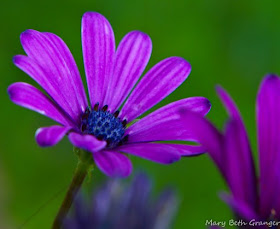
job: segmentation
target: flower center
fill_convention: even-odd
[[[113,114],[107,111],[108,106],[104,106],[102,109],[98,109],[98,105],[97,103],[91,111],[88,107],[82,117],[81,124],[81,131],[85,134],[91,134],[100,140],[104,140],[107,141],[107,146],[112,147],[116,146],[122,142],[123,138],[125,132],[126,120],[122,121],[118,116],[119,112],[118,111]]]

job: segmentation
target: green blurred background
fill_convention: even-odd
[[[221,128],[226,118],[224,110],[216,96],[214,88],[216,84],[221,84],[231,93],[239,106],[245,120],[256,157],[255,99],[258,86],[262,77],[269,72],[280,73],[280,26],[279,1],[261,0],[161,0],[123,1],[105,0],[99,1],[89,0],[51,0],[47,1],[25,0],[4,1],[0,3],[0,17],[1,29],[0,44],[1,48],[0,59],[1,78],[0,89],[1,118],[0,123],[1,128],[0,135],[0,228],[16,228],[23,223],[47,201],[47,204],[21,228],[39,229],[49,228],[61,202],[75,167],[77,159],[73,153],[71,144],[65,139],[55,147],[42,149],[37,146],[34,139],[34,134],[37,128],[53,124],[50,120],[36,113],[15,105],[9,101],[6,91],[9,84],[18,81],[32,82],[27,75],[15,67],[12,62],[13,54],[24,54],[19,41],[19,34],[29,28],[56,33],[65,40],[71,50],[80,69],[82,77],[84,77],[80,32],[80,24],[83,13],[87,11],[97,11],[106,16],[113,26],[117,43],[130,30],[140,30],[149,34],[153,42],[153,50],[148,69],[163,58],[175,55],[184,57],[192,64],[192,71],[187,81],[158,106],[186,97],[195,96],[204,96],[209,98],[213,104],[209,118]],[[134,167],[147,171],[154,180],[155,194],[168,184],[176,187],[180,196],[181,204],[174,228],[205,228],[205,219],[227,220],[232,217],[228,208],[216,194],[221,190],[226,190],[223,180],[207,155],[194,158],[184,158],[179,162],[169,166],[160,165],[137,158],[132,157]],[[85,191],[93,185],[97,185],[106,177],[96,169],[92,180],[84,185]]]

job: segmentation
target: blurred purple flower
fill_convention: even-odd
[[[170,228],[172,222],[178,207],[178,201],[174,192],[170,189],[164,190],[156,201],[151,198],[152,187],[151,182],[145,174],[137,174],[130,185],[119,179],[108,180],[102,187],[95,191],[90,200],[85,200],[80,196],[75,202],[73,210],[73,215],[68,217],[64,222],[63,229],[108,229],[106,228],[115,229],[144,229],[166,229]]]
[[[247,133],[238,109],[231,98],[222,88],[218,87],[217,92],[228,112],[230,117],[225,128],[224,133],[219,132],[208,120],[196,114],[187,111],[182,113],[184,120],[188,120],[184,124],[186,128],[190,130],[207,150],[224,177],[231,191],[231,195],[227,194],[220,195],[231,207],[237,216],[248,221],[253,219],[270,222],[280,220],[280,117],[280,79],[275,75],[268,75],[263,81],[258,92],[256,108],[258,141],[260,175],[259,179],[257,178],[251,149]],[[265,226],[252,226],[252,228],[268,228]],[[250,226],[245,228],[251,228]]]
[[[71,143],[76,146],[92,153],[96,165],[106,174],[110,176],[127,176],[131,173],[132,167],[130,160],[123,153],[131,154],[160,163],[167,164],[177,161],[182,156],[193,156],[204,152],[203,147],[180,144],[167,144],[160,141],[183,140],[195,140],[190,133],[181,128],[181,116],[176,112],[178,108],[187,109],[205,115],[210,110],[210,103],[206,98],[200,97],[187,98],[170,104],[159,109],[126,128],[126,126],[174,91],[188,76],[191,70],[190,63],[179,57],[170,57],[160,62],[144,75],[140,82],[136,85],[147,64],[151,54],[152,44],[148,35],[138,31],[132,31],[123,38],[116,51],[113,31],[107,19],[96,12],[86,12],[82,19],[82,43],[85,69],[90,101],[89,105],[80,75],[72,54],[62,39],[52,33],[29,30],[22,33],[20,39],[27,56],[19,55],[14,57],[14,64],[28,74],[47,92],[47,96],[33,86],[26,83],[18,82],[13,84],[7,89],[12,101],[19,105],[38,112],[62,124],[38,129],[36,133],[36,142],[43,147],[56,145],[67,133]],[[117,110],[122,106],[121,111]]]

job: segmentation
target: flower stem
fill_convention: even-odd
[[[64,220],[67,215],[76,196],[81,187],[90,167],[93,165],[93,161],[91,156],[90,153],[83,151],[79,149],[75,149],[79,157],[79,161],[73,177],[70,185],[58,212],[54,220],[52,227],[52,229],[60,229],[62,225]]]

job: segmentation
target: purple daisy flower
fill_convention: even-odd
[[[259,158],[260,178],[256,173],[252,153],[247,133],[238,109],[228,94],[220,87],[217,88],[217,92],[228,112],[230,117],[225,128],[224,133],[219,132],[209,121],[202,117],[191,112],[182,112],[182,115],[187,122],[184,122],[185,127],[190,130],[207,150],[224,177],[231,191],[231,195],[227,194],[220,195],[231,207],[238,217],[247,221],[254,219],[264,222],[275,222],[280,220],[280,142],[279,138],[280,134],[280,79],[275,75],[267,75],[263,81],[258,92],[256,108]],[[266,228],[269,226],[259,225],[251,226],[248,224],[246,228]]]
[[[64,220],[62,228],[67,229],[89,229],[93,228],[98,229],[104,229],[108,228],[113,229],[144,229],[166,229],[170,228],[178,208],[178,201],[174,191],[170,189],[165,189],[155,200],[152,196],[152,181],[144,174],[138,173],[130,183],[124,181],[119,179],[110,179],[102,186],[93,192],[89,200],[78,196],[73,206],[73,212]]]
[[[167,164],[177,161],[182,156],[192,156],[205,152],[201,146],[162,143],[162,141],[183,140],[195,140],[192,135],[181,127],[181,116],[177,113],[178,108],[187,109],[201,114],[206,115],[210,108],[210,103],[206,98],[200,97],[186,98],[163,107],[148,115],[135,123],[136,118],[143,114],[167,96],[185,81],[191,70],[190,63],[179,57],[171,57],[163,60],[149,70],[136,85],[147,64],[151,54],[152,46],[151,40],[148,35],[139,31],[133,31],[124,36],[116,50],[113,30],[105,17],[98,13],[92,12],[86,12],[82,19],[82,42],[84,63],[90,103],[87,102],[87,98],[79,72],[71,52],[61,38],[52,33],[29,30],[22,33],[20,39],[27,56],[21,55],[15,56],[13,60],[16,66],[25,72],[38,83],[47,94],[26,83],[18,82],[11,85],[8,90],[11,99],[14,103],[38,112],[56,121],[61,125],[39,128],[36,133],[36,142],[43,147],[55,145],[67,134],[71,143],[76,147],[91,152],[96,165],[108,176],[127,176],[131,173],[132,165],[126,154],[131,154],[160,163]],[[133,123],[128,127],[128,123]]]

